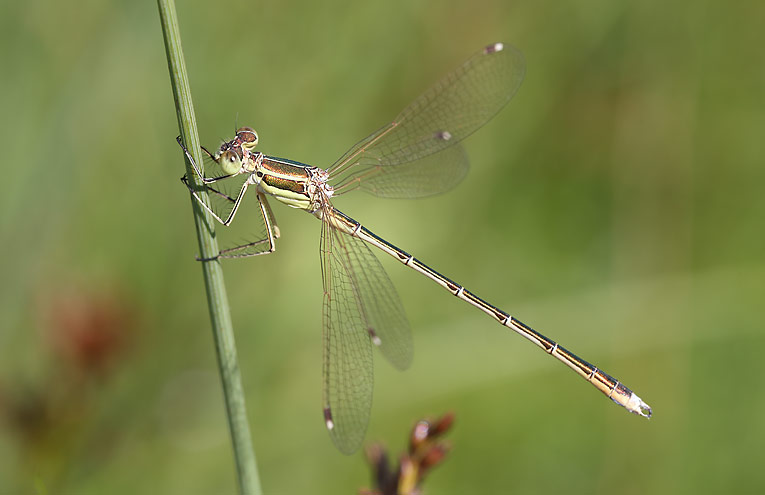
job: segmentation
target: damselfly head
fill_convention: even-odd
[[[219,151],[216,157],[219,164],[225,173],[230,175],[234,175],[242,171],[242,164],[248,160],[251,156],[250,152],[255,148],[258,142],[258,135],[251,127],[242,127],[237,130],[234,138],[221,144]]]

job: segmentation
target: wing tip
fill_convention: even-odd
[[[501,42],[496,42],[485,47],[484,49],[484,53],[488,55],[488,54],[492,54],[503,50],[505,45]]]
[[[324,419],[326,427],[331,432],[334,428],[334,422],[332,416],[331,410],[329,407],[325,407],[323,410]]]
[[[372,329],[371,327],[367,329],[369,335],[372,342],[375,346],[379,347],[382,345],[382,341],[373,328]]]

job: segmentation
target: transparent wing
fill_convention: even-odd
[[[411,167],[421,166],[417,161],[453,146],[482,126],[502,108],[514,95],[522,82],[525,72],[525,63],[522,55],[515,47],[494,43],[475,54],[457,69],[446,76],[403,110],[395,120],[358,143],[329,168],[330,176],[335,178],[342,184],[362,183],[379,175],[369,173],[371,168],[407,165]],[[466,163],[451,156],[441,162],[440,174],[463,177]],[[423,180],[406,182],[402,180],[398,186],[399,194],[414,197],[423,195]],[[385,181],[391,184],[396,174],[393,170]],[[408,166],[396,169],[406,177]],[[383,189],[371,188],[370,192]],[[430,166],[431,162],[421,162]]]
[[[354,452],[363,440],[369,418],[372,400],[373,376],[372,343],[378,345],[386,358],[398,368],[406,368],[412,361],[412,347],[411,332],[398,295],[379,262],[363,241],[334,229],[325,221],[322,228],[321,251],[324,286],[324,348],[323,371],[325,416],[333,441],[340,451],[347,454]]]
[[[359,308],[366,325],[365,329],[385,358],[398,369],[403,370],[410,366],[413,356],[413,347],[411,331],[400,297],[380,262],[364,241],[333,229],[334,242],[333,247],[342,260],[350,279]]]
[[[342,453],[349,454],[357,450],[362,441],[368,424],[372,400],[373,380],[373,367],[371,341],[369,335],[365,330],[366,325],[359,308],[347,262],[335,248],[334,230],[323,221],[321,244],[322,269],[324,288],[323,321],[323,395],[325,419],[333,442]]]
[[[379,166],[376,162],[372,163],[365,156],[353,169],[353,173],[346,175],[342,182],[334,185],[335,196],[343,194],[358,188],[378,197],[402,199],[424,197],[442,193],[451,189],[461,182],[469,170],[469,163],[467,155],[463,147],[457,144],[413,162],[389,166]]]

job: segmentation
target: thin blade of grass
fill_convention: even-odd
[[[247,417],[243,389],[238,364],[232,323],[221,266],[218,261],[201,263],[218,362],[223,388],[227,416],[231,434],[240,492],[246,495],[258,495],[262,493]],[[158,4],[170,75],[180,131],[183,141],[198,164],[203,163],[181,43],[174,0],[158,0]],[[214,219],[190,196],[193,209],[200,254],[202,258],[211,258],[219,253],[214,230]],[[198,179],[192,171],[190,163],[186,160],[186,175],[199,187]],[[200,194],[205,195],[203,189]]]

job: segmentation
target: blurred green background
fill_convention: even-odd
[[[492,122],[465,142],[473,167],[467,179],[450,194],[418,201],[385,201],[360,194],[339,198],[336,205],[376,232],[621,379],[655,409],[650,422],[627,414],[554,360],[392,259],[381,259],[404,300],[415,333],[415,363],[403,374],[377,358],[375,400],[367,440],[386,442],[395,458],[416,418],[452,410],[457,415],[451,455],[426,483],[426,493],[762,493],[765,482],[761,451],[765,442],[762,310],[765,270],[763,133],[765,122],[764,4],[754,2],[444,1],[327,2],[182,2],[177,5],[201,140],[211,148],[233,133],[236,123],[259,129],[262,152],[327,167],[352,144],[387,121],[437,79],[486,43],[502,41],[516,45],[527,59],[527,76],[516,98]],[[184,169],[158,16],[154,2],[49,1],[4,2],[1,8],[0,143],[2,151],[0,329],[0,493],[235,493],[235,475],[210,329],[188,195],[178,180]],[[320,395],[321,289],[318,250],[319,222],[303,213],[275,204],[282,235],[275,255],[226,264],[225,270],[254,442],[265,493],[351,493],[371,483],[362,455],[346,457],[336,452],[323,426]]]

